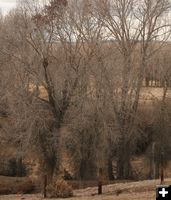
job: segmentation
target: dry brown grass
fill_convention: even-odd
[[[33,192],[34,188],[34,184],[32,182],[29,178],[21,177],[23,178],[13,177],[8,177],[0,176],[0,195],[7,194],[24,194]]]
[[[70,198],[67,199],[70,200],[154,200],[156,195],[155,189],[156,185],[160,183],[160,181],[158,180],[152,180],[150,181],[143,181],[137,182],[123,183],[108,185],[103,187],[103,195],[98,196],[97,193],[97,187],[88,188],[74,191],[74,197]],[[23,199],[28,200],[43,200],[43,196],[40,194],[36,195],[16,195],[0,196],[0,200],[19,200]],[[165,185],[166,184],[171,184],[171,179],[166,179]],[[62,198],[59,198],[55,200],[62,200]]]

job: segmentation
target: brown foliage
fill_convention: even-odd
[[[53,198],[57,198],[57,197],[61,198],[65,198],[72,197],[73,195],[73,191],[71,186],[69,186],[67,182],[63,180],[59,180],[53,183],[48,185],[47,188],[48,197]]]

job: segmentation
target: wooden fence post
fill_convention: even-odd
[[[47,196],[47,190],[46,192],[47,184],[47,175],[44,175],[43,189],[43,194],[45,199]]]
[[[162,150],[161,157],[161,164],[160,177],[161,178],[160,183],[161,185],[164,184],[164,153]]]
[[[164,170],[162,166],[161,169],[161,173],[160,171],[161,175],[161,185],[165,184],[164,183]]]
[[[102,168],[99,168],[99,172],[98,181],[98,195],[101,195],[102,193]]]

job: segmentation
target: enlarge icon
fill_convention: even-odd
[[[156,200],[171,200],[171,185],[158,185],[156,188]]]

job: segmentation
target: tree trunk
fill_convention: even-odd
[[[155,169],[155,179],[158,179],[160,176],[160,164],[158,162],[154,164],[156,165],[155,167],[156,171]]]
[[[150,80],[148,76],[145,78],[145,86],[148,87],[149,87],[149,84]]]
[[[111,155],[109,155],[108,162],[108,174],[109,180],[114,180],[113,172],[113,168],[112,159]]]
[[[131,178],[131,173],[130,156],[130,149],[128,144],[126,144],[125,140],[122,136],[122,140],[121,138],[118,150],[118,154],[117,167],[117,178],[120,179],[126,179]]]

